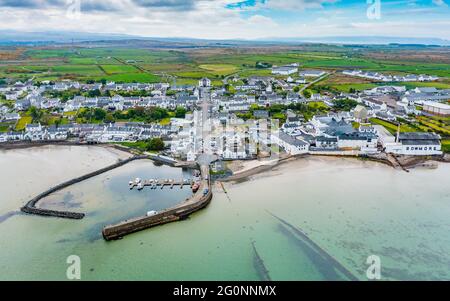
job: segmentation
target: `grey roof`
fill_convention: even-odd
[[[285,133],[280,131],[279,134],[279,138],[285,142],[291,145],[298,146],[305,146],[309,144],[301,140],[295,138]]]
[[[407,140],[401,140],[402,144],[405,145],[440,145],[440,140],[436,139],[435,141],[434,139],[428,140],[417,140],[409,139]]]
[[[403,142],[402,140],[440,140],[441,138],[441,136],[437,134],[433,133],[417,132],[411,132],[407,133],[400,133],[399,138],[399,140]]]
[[[268,118],[269,116],[269,112],[264,110],[255,110],[253,113],[254,116],[257,117],[263,117]]]
[[[304,70],[299,73],[301,74],[309,74],[320,75],[324,73],[325,73],[325,71],[319,70]]]
[[[338,136],[340,140],[367,140],[374,139],[376,136],[372,134],[368,133],[352,132],[354,133],[345,133],[341,134]]]
[[[301,121],[299,117],[288,117],[287,120],[289,122],[299,122]]]
[[[332,137],[318,136],[317,138],[316,136],[316,141],[325,142],[336,142],[337,144],[337,137]]]

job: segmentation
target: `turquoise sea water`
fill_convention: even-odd
[[[137,162],[90,180],[49,198],[42,206],[51,208],[66,208],[87,213],[87,217],[80,222],[21,215],[13,215],[0,222],[0,280],[66,279],[66,257],[77,254],[82,260],[82,280],[259,280],[266,276],[274,280],[344,280],[354,277],[364,280],[367,267],[365,261],[370,254],[381,257],[382,279],[450,279],[450,220],[450,189],[449,185],[450,165],[441,165],[435,170],[415,170],[408,174],[376,163],[347,159],[309,158],[280,166],[273,171],[256,176],[248,181],[225,185],[226,195],[218,184],[214,190],[214,199],[208,208],[191,216],[188,220],[144,231],[114,242],[105,242],[101,237],[101,229],[105,224],[171,205],[189,196],[189,190],[129,192],[126,186],[131,177],[183,177],[181,170],[155,166],[151,163]]]

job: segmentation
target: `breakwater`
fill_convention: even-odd
[[[122,222],[116,225],[111,225],[104,228],[102,232],[104,239],[108,241],[120,239],[127,235],[157,226],[185,219],[191,214],[204,208],[209,204],[212,199],[212,194],[210,191],[208,194],[201,198],[198,202],[186,204],[173,209],[166,210],[153,216],[146,216]]]
[[[26,205],[21,208],[21,211],[28,214],[44,216],[50,217],[54,217],[70,219],[83,219],[85,215],[84,213],[80,213],[64,211],[59,211],[37,208],[37,203],[44,198],[52,194],[68,187],[104,173],[125,165],[131,162],[136,160],[149,159],[149,156],[134,156],[125,160],[121,160],[116,163],[106,167],[79,177],[73,179],[55,186],[40,194],[29,201]]]

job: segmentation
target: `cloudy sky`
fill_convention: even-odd
[[[128,34],[152,37],[186,37],[216,39],[244,39],[284,37],[363,36],[431,37],[450,39],[450,0],[351,0],[347,1],[339,0],[0,0],[0,30],[41,31],[76,31],[96,33],[113,33]],[[378,11],[377,2],[381,3]],[[78,13],[78,2],[80,9]]]

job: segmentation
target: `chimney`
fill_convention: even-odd
[[[400,123],[398,123],[397,133],[396,140],[397,144],[399,142],[400,128]]]

